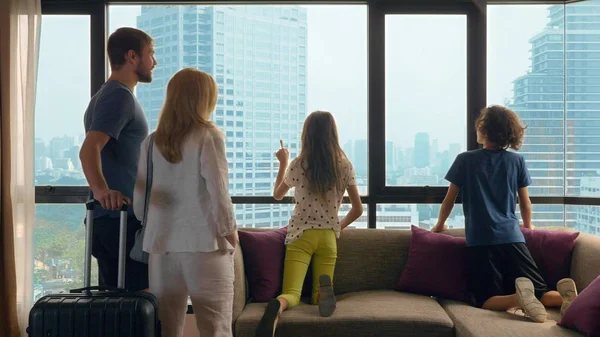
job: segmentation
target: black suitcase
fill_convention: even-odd
[[[30,312],[27,333],[31,337],[161,337],[161,328],[158,316],[158,303],[155,296],[146,292],[131,293],[124,289],[127,222],[127,204],[122,207],[120,217],[121,223],[119,243],[119,256],[118,287],[114,289],[96,286],[90,287],[91,261],[91,250],[93,226],[93,211],[98,202],[91,200],[86,203],[87,215],[84,279],[84,288],[71,290],[69,294],[54,294],[43,297],[37,301]]]

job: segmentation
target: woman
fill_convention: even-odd
[[[234,270],[232,254],[236,244],[237,229],[230,197],[228,193],[228,173],[223,134],[210,120],[210,116],[215,107],[218,93],[216,83],[210,75],[195,69],[187,68],[176,73],[168,84],[166,98],[155,134],[152,155],[153,173],[143,248],[149,255],[149,277],[150,289],[159,299],[159,313],[164,337],[182,337],[188,297],[192,300],[200,336],[225,337],[232,336],[232,315]],[[148,149],[152,134],[142,144],[134,200],[135,215],[141,220],[144,216]]]

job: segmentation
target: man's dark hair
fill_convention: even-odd
[[[476,130],[485,135],[488,141],[500,148],[504,149],[511,148],[517,150],[521,148],[526,127],[522,123],[517,114],[513,111],[505,107],[498,105],[493,105],[483,109],[475,124]]]
[[[107,52],[111,68],[118,68],[125,64],[125,58],[127,53],[132,50],[137,54],[141,56],[143,48],[153,42],[153,40],[148,34],[141,30],[134,28],[124,27],[118,29],[110,35],[107,45]]]

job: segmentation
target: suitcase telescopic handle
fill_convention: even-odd
[[[72,290],[80,292],[86,290],[94,290],[97,288],[91,286],[91,267],[92,245],[94,218],[94,208],[101,205],[96,199],[91,199],[86,202],[86,232],[85,251],[84,274],[84,288]],[[125,202],[120,210],[120,223],[118,269],[118,273],[117,288],[121,289],[125,289],[125,272],[126,250],[127,228],[128,206]]]
[[[92,210],[92,212],[95,208],[95,206],[101,206],[101,204],[98,200],[94,199],[93,199],[86,201],[86,209],[88,210]],[[129,205],[128,204],[124,202],[120,210],[121,211],[123,212],[128,210]]]

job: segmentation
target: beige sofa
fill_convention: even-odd
[[[334,279],[338,303],[336,312],[329,318],[320,317],[317,307],[303,303],[285,312],[281,316],[276,335],[284,337],[351,336],[420,336],[482,336],[489,337],[502,336],[553,337],[582,335],[555,325],[559,315],[557,310],[548,311],[550,320],[542,324],[538,324],[518,315],[502,312],[493,312],[475,308],[464,303],[407,293],[396,292],[391,288],[399,280],[402,270],[407,264],[410,230],[346,229],[342,234],[338,244],[338,259]],[[242,250],[238,249],[235,256],[236,281],[234,307],[234,334],[238,337],[252,337],[265,309],[265,303],[248,303]],[[581,291],[600,274],[600,238],[581,233],[574,249],[571,275]],[[448,235],[464,236],[463,230],[449,230]]]

